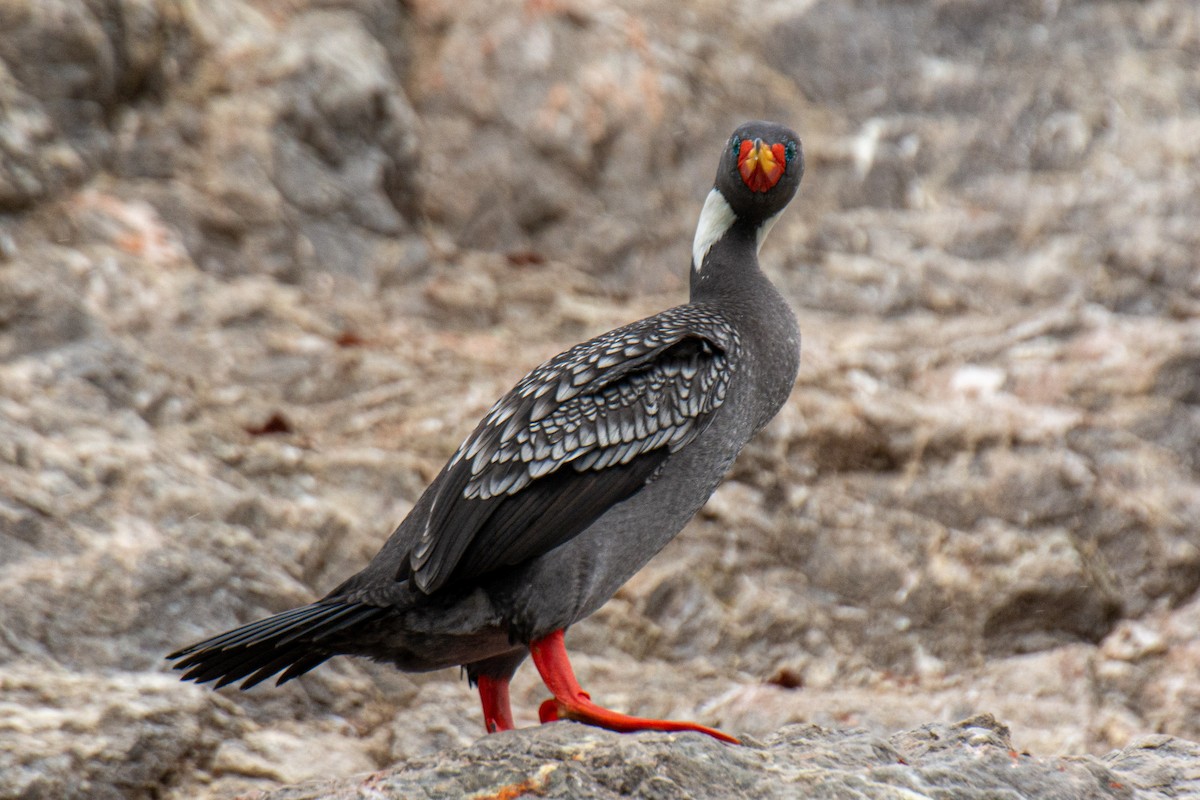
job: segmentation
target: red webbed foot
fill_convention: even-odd
[[[563,630],[559,630],[531,643],[530,649],[533,660],[544,682],[554,697],[540,705],[539,714],[542,723],[563,719],[568,719],[620,732],[629,732],[645,730],[672,731],[693,731],[706,734],[726,743],[740,744],[738,739],[713,728],[689,722],[651,719],[626,715],[602,707],[591,701],[590,695],[579,686],[566,653]]]

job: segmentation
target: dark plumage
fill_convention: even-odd
[[[574,347],[535,369],[497,403],[452,458],[437,484],[428,523],[397,577],[412,580],[427,594],[441,588],[451,577],[461,582],[546,552],[574,537],[611,506],[637,492],[667,456],[692,442],[725,398],[730,373],[724,352],[737,343],[737,334],[714,308],[689,304],[604,334]]]
[[[278,673],[282,684],[340,653],[367,656],[413,671],[461,665],[479,686],[489,731],[512,727],[506,686],[516,668],[529,653],[555,697],[541,708],[543,721],[565,716],[620,730],[650,728],[699,730],[733,740],[703,726],[627,717],[593,705],[576,683],[562,646],[562,630],[593,612],[676,534],[710,495],[746,441],[775,414],[790,392],[799,363],[799,334],[791,310],[758,268],[756,253],[768,229],[796,192],[804,169],[799,140],[789,129],[772,123],[746,123],[730,138],[697,228],[689,302],[579,344],[532,371],[496,404],[456,452],[371,563],[317,603],[281,613],[172,653],[186,679],[225,685],[242,679],[244,689]]]

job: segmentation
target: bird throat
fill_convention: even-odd
[[[733,226],[737,221],[737,215],[718,189],[713,188],[708,195],[702,208],[693,243],[693,257],[692,266],[695,273],[700,274],[704,268],[704,260],[715,243],[719,241]],[[783,211],[781,211],[762,221],[756,232],[756,252],[761,249],[767,235]]]

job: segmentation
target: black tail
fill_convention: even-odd
[[[311,670],[338,653],[329,646],[330,637],[351,627],[379,618],[388,609],[357,603],[322,601],[287,611],[227,632],[167,655],[168,660],[182,659],[173,668],[187,671],[181,678],[201,683],[216,680],[215,689],[246,678],[240,688],[245,690],[286,669],[275,684],[282,684]]]

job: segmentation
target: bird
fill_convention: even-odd
[[[791,307],[761,269],[757,256],[768,233],[797,192],[805,169],[801,141],[794,131],[778,122],[752,121],[739,125],[723,146],[713,186],[703,202],[692,246],[688,302],[579,343],[532,370],[494,404],[437,475],[369,564],[321,599],[206,639],[167,655],[185,680],[246,689],[278,674],[277,685],[292,680],[337,655],[361,655],[412,673],[460,666],[479,693],[487,733],[514,729],[508,685],[519,666],[530,657],[552,697],[538,708],[542,724],[565,718],[617,731],[696,731],[733,744],[736,737],[698,723],[631,716],[598,705],[580,686],[565,649],[565,631],[597,610],[677,534],[717,488],[745,444],[776,415],[793,389],[800,363],[800,331]]]

